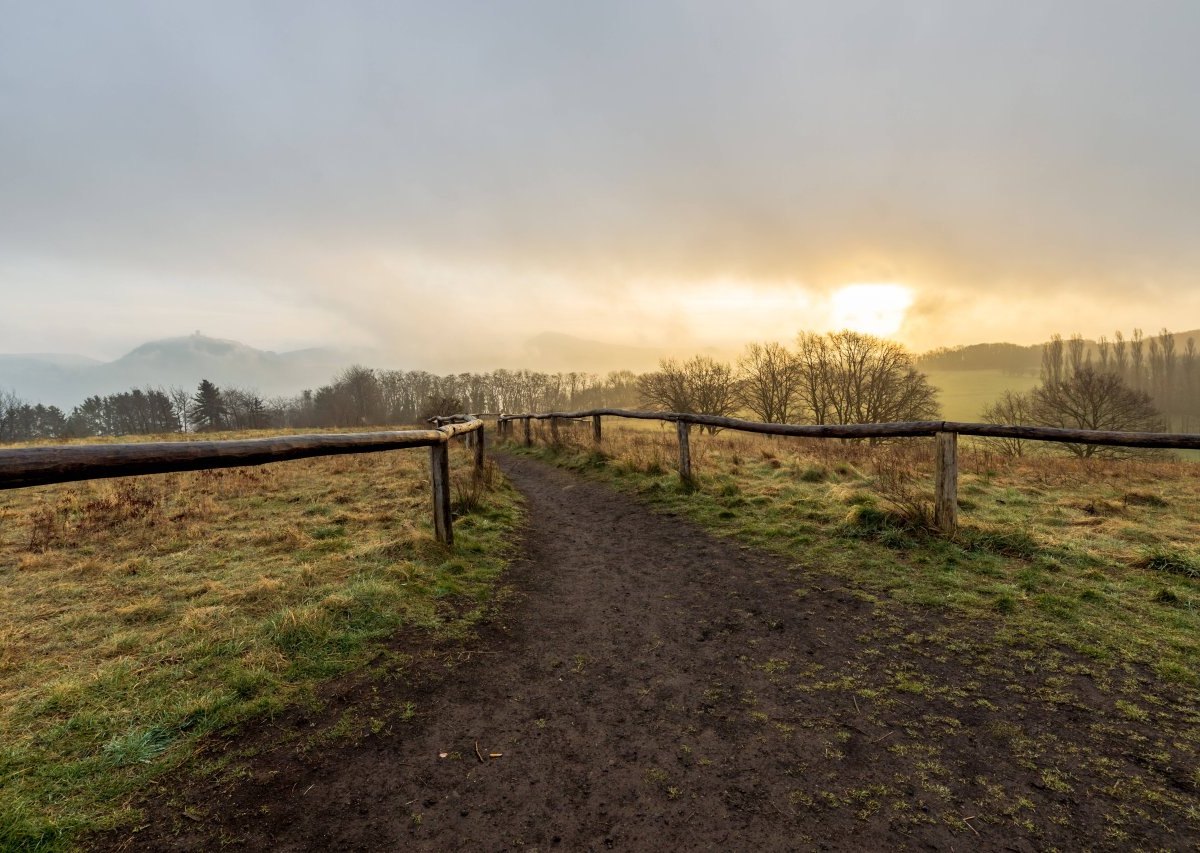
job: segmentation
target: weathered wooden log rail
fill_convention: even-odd
[[[428,429],[361,433],[297,435],[234,440],[127,443],[83,445],[60,445],[0,450],[0,490],[95,479],[249,466],[311,457],[365,453],[426,447],[431,450],[431,477],[434,529],[439,542],[453,544],[448,443],[457,435],[473,436],[475,470],[483,469],[484,461],[483,421],[471,416]]]
[[[573,412],[502,414],[498,419],[498,435],[511,439],[514,421],[523,423],[523,444],[528,447],[533,443],[532,420],[550,420],[553,440],[557,442],[559,421],[592,418],[593,441],[598,444],[602,441],[602,417],[609,417],[676,422],[679,452],[679,475],[685,482],[692,481],[690,427],[694,425],[760,434],[815,438],[868,439],[876,438],[935,437],[935,477],[934,520],[938,529],[947,534],[954,534],[958,524],[957,482],[958,478],[957,439],[959,435],[993,438],[1010,438],[1074,444],[1164,449],[1200,449],[1200,435],[1163,433],[1085,430],[1035,426],[939,421],[809,425],[768,423],[721,416],[671,412],[655,412],[602,408]]]

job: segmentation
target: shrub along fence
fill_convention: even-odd
[[[433,517],[436,539],[446,544],[453,544],[448,443],[455,436],[464,435],[473,448],[475,471],[484,468],[484,422],[473,416],[461,416],[448,423],[438,422],[433,429],[337,434],[297,435],[235,440],[128,443],[85,445],[60,445],[0,450],[0,490],[93,479],[247,466],[311,457],[376,452],[423,447],[430,447]]]
[[[603,408],[576,412],[556,412],[536,414],[504,414],[498,418],[498,436],[511,439],[514,422],[521,421],[523,429],[522,441],[525,446],[533,446],[532,420],[550,420],[552,442],[559,442],[559,421],[591,418],[593,442],[600,444],[603,438],[602,417],[613,417],[674,422],[678,431],[679,475],[686,482],[693,481],[689,436],[691,425],[761,434],[817,438],[860,439],[935,437],[935,472],[934,517],[936,527],[945,534],[953,534],[957,528],[957,482],[958,478],[957,439],[959,435],[1022,439],[1062,443],[1164,449],[1200,449],[1200,434],[1101,431],[943,421],[898,422],[862,424],[810,425],[766,423],[727,417],[687,413],[634,411]]]

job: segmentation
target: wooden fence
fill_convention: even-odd
[[[498,420],[498,436],[512,439],[513,423],[520,421],[523,426],[522,442],[526,447],[533,444],[531,420],[550,420],[552,441],[559,441],[559,421],[591,418],[593,442],[600,444],[603,438],[602,417],[613,417],[674,422],[677,429],[680,477],[688,483],[693,479],[689,435],[692,425],[762,434],[817,438],[861,439],[931,436],[935,438],[934,520],[939,530],[952,535],[957,529],[957,484],[958,478],[957,439],[959,435],[1032,440],[1073,444],[1168,449],[1200,449],[1200,435],[1194,434],[1101,431],[946,421],[899,422],[864,424],[808,425],[766,423],[727,417],[687,413],[635,411],[602,408],[575,412],[556,412],[536,414],[502,414]]]
[[[454,437],[463,434],[474,451],[475,471],[484,467],[484,422],[473,416],[461,416],[429,429],[362,433],[297,435],[235,440],[62,445],[0,450],[0,489],[11,489],[66,482],[150,474],[248,466],[311,457],[376,452],[429,446],[431,453],[431,481],[434,529],[439,542],[453,544],[448,443]]]

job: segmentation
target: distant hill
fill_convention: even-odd
[[[1024,346],[1008,343],[986,343],[935,349],[917,357],[917,365],[924,371],[997,370],[1015,374],[1036,373],[1040,368],[1044,344]],[[1200,329],[1173,333],[1177,353],[1182,354],[1189,338],[1193,338],[1200,348]],[[1086,349],[1094,358],[1097,350],[1097,341],[1085,340]],[[1146,337],[1156,336],[1156,332],[1146,331]]]
[[[941,370],[1000,370],[1016,374],[1039,370],[1043,345],[1024,346],[1008,343],[985,343],[947,348],[941,348],[922,354],[917,360],[919,368],[926,371]]]
[[[335,373],[353,361],[351,354],[331,349],[308,349],[279,353],[257,349],[235,341],[195,335],[153,341],[140,346],[115,361],[103,362],[72,354],[40,354],[0,355],[0,389],[11,390],[24,399],[68,408],[92,394],[109,394],[135,387],[176,385],[192,389],[205,377],[220,386],[229,385],[256,389],[265,396],[293,393],[328,382]]]

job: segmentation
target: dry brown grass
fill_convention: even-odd
[[[360,662],[371,645],[403,625],[441,632],[464,630],[477,615],[507,554],[505,540],[515,520],[514,499],[495,475],[472,479],[468,454],[455,448],[451,462],[455,482],[476,480],[455,529],[459,547],[450,552],[432,539],[427,449],[281,462],[267,466],[87,482],[0,492],[0,780],[0,847],[61,843],[75,829],[118,818],[122,792],[186,757],[197,734],[299,699],[319,680]]]

